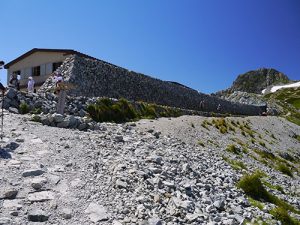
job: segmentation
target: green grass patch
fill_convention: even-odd
[[[160,106],[154,104],[150,104],[141,102],[134,104],[131,103],[125,99],[120,99],[117,101],[113,101],[108,98],[102,98],[97,101],[96,104],[92,104],[88,105],[87,110],[90,116],[94,121],[101,122],[113,122],[120,123],[129,121],[133,121],[138,119],[145,118],[152,119],[160,117],[172,117],[170,116],[176,117],[182,114],[176,109],[170,107]]]
[[[254,152],[261,156],[262,158],[266,159],[275,160],[276,156],[272,153],[270,152],[257,149],[254,149]]]
[[[248,154],[249,152],[249,151],[245,146],[244,148],[243,146],[242,151],[244,154]]]
[[[274,218],[282,222],[282,225],[299,225],[300,223],[300,222],[293,218],[288,214],[287,210],[282,207],[277,207],[271,210],[270,209],[270,214],[274,216]]]
[[[246,144],[241,140],[238,138],[230,138],[230,139],[238,144],[243,147],[246,147],[248,145]]]
[[[228,129],[233,132],[234,132],[235,134],[236,130],[233,126],[229,126],[229,128]]]
[[[21,103],[19,106],[19,111],[21,114],[25,114],[29,113],[29,105],[26,103]]]
[[[300,135],[295,135],[295,139],[299,141],[300,143]]]
[[[274,135],[272,132],[271,137],[276,140],[277,139]]]
[[[266,145],[263,141],[259,141],[259,144],[264,147],[266,147]]]
[[[220,133],[224,134],[228,132],[228,127],[229,127],[225,119],[224,118],[221,118],[217,119],[213,119],[212,122],[215,127],[220,131]]]
[[[291,169],[289,167],[282,163],[279,163],[277,166],[277,170],[283,173],[284,174],[289,175],[287,176],[293,177],[293,175]]]
[[[265,205],[261,202],[254,199],[250,197],[248,197],[248,200],[252,206],[259,208],[261,210],[263,210],[264,206]]]
[[[210,121],[206,120],[204,120],[201,124],[201,126],[208,130],[210,130],[209,127],[210,126],[212,126],[212,123]]]
[[[40,108],[35,108],[29,112],[32,114],[41,114],[42,113],[42,109]]]
[[[293,206],[286,202],[273,195],[266,190],[261,180],[262,174],[256,172],[252,174],[245,174],[240,180],[237,184],[237,187],[242,189],[245,193],[245,194],[258,201],[264,201],[272,203],[279,207],[281,207],[285,209],[299,214],[300,212],[300,211],[294,208]]]
[[[287,120],[300,126],[300,112],[298,111],[300,108],[300,88],[286,88],[276,91],[275,93],[271,93],[264,96],[267,100],[272,100],[270,101],[274,102],[281,107],[282,107],[283,111],[281,116],[285,117]],[[284,116],[287,115],[288,113],[288,116]]]
[[[203,147],[205,147],[205,145],[202,141],[198,141],[197,144]]]
[[[281,192],[283,195],[285,193],[283,188],[281,186],[277,185],[273,185],[268,182],[264,180],[262,180],[262,181],[265,186],[271,188],[269,189],[277,190]]]
[[[250,221],[247,219],[246,218],[242,224],[243,225],[273,225],[273,223],[271,222],[268,221],[270,220],[265,221],[264,222],[260,216],[258,219],[257,217],[254,221]]]
[[[227,157],[223,157],[223,158],[232,168],[236,170],[240,170],[242,169],[247,170],[247,168],[243,162],[238,160],[234,160]]]
[[[226,148],[226,152],[227,151],[231,153],[233,153],[238,155],[242,152],[241,151],[236,145],[232,144],[230,146],[229,144]]]
[[[38,122],[40,123],[41,121],[41,117],[35,114],[33,114],[32,118],[31,116],[31,121]]]
[[[259,201],[264,200],[270,202],[270,198],[269,194],[263,185],[260,179],[261,177],[262,176],[258,173],[254,173],[250,175],[247,174],[242,177],[239,182],[238,181],[237,187],[242,189],[247,195],[254,199]]]
[[[295,111],[292,111],[290,115],[286,117],[287,120],[293,123],[298,125],[299,127],[300,125],[300,113]]]

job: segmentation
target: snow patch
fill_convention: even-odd
[[[300,81],[292,84],[283,85],[279,86],[275,86],[271,88],[270,92],[273,93],[280,89],[285,88],[287,88],[300,87]],[[266,90],[265,88],[263,91],[262,89],[262,94],[264,94]]]

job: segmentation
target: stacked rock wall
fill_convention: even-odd
[[[176,83],[161,80],[125,69],[100,60],[94,60],[75,55],[68,58],[63,64],[60,69],[66,81],[74,84],[76,88],[67,93],[73,96],[80,96],[93,97],[104,96],[114,98],[125,98],[129,100],[151,102],[158,104],[187,109],[204,111],[236,114],[249,115],[257,115],[266,110],[262,107],[234,103],[212,96],[200,93],[192,89]],[[40,91],[45,91],[53,85],[49,79],[43,86]],[[205,102],[201,107],[200,102]]]

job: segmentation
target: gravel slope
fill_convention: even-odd
[[[136,123],[120,124],[103,124],[100,131],[91,131],[85,132],[45,126],[29,121],[29,117],[5,112],[5,137],[1,143],[0,158],[0,224],[136,224],[169,224],[240,224],[246,219],[250,221],[259,218],[276,223],[268,212],[271,205],[267,203],[264,210],[251,206],[246,197],[235,185],[245,171],[237,171],[221,158],[227,145],[234,142],[229,138],[239,138],[244,142],[249,140],[238,132],[224,135],[214,128],[205,129],[200,123],[209,118],[188,116],[170,119],[164,118],[152,121],[143,120]],[[273,117],[246,117],[233,120],[250,120],[251,128],[259,134],[271,150],[287,151],[288,148],[295,154],[299,154],[299,144],[293,135],[300,134],[299,128],[281,119]],[[287,194],[274,193],[300,209],[299,188],[300,184],[299,175],[295,171],[293,179],[248,157],[244,156],[239,160],[244,160],[250,171],[258,167],[269,174],[273,183],[283,186]],[[271,135],[264,130],[272,132],[276,139],[272,140]],[[204,147],[196,144],[200,140],[204,143]]]

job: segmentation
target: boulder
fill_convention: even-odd
[[[42,210],[39,209],[35,209],[33,210],[28,213],[28,220],[34,222],[44,222],[48,220],[49,218],[49,214]]]
[[[86,215],[87,213],[89,217],[92,222],[97,223],[101,221],[105,221],[109,219],[110,217],[110,216],[107,211],[105,207],[96,203],[91,202],[85,211]]]

